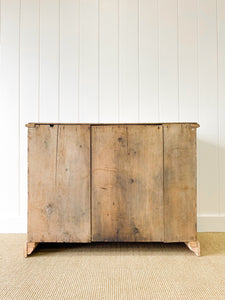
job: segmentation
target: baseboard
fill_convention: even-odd
[[[202,215],[197,217],[197,231],[200,232],[225,232],[225,215],[219,215],[221,216],[213,215]]]
[[[225,232],[225,215],[218,216],[212,215],[201,215],[203,216],[198,216],[197,221],[197,231],[200,232]],[[27,231],[27,224],[26,217],[24,216],[0,216],[0,233],[26,233]]]
[[[27,231],[27,223],[26,216],[22,215],[20,216],[16,215],[7,215],[3,216],[0,216],[0,233],[26,233]]]

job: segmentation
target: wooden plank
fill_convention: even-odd
[[[196,200],[196,183],[197,179],[196,172],[196,129],[187,124],[168,124],[163,126],[164,132],[164,218],[165,242],[191,241],[195,241],[197,237],[196,229],[197,223]]]
[[[42,125],[35,128],[29,128],[29,176],[28,235],[28,242],[86,242],[90,241],[90,141],[90,127],[81,125],[71,126],[56,125],[54,126]]]
[[[84,125],[97,126],[120,125],[155,125],[172,124],[189,124],[194,127],[197,128],[201,126],[197,123],[193,123],[187,122],[181,123],[177,122],[175,123],[30,123],[26,124],[26,127],[30,128],[34,128],[37,125]]]
[[[55,208],[53,206],[55,195],[55,183],[56,161],[57,130],[57,126],[52,127],[47,125],[41,125],[34,128],[29,128],[28,131],[28,242],[38,242],[56,240],[56,237],[52,238],[51,233],[58,229],[51,226],[52,223],[54,227],[57,221],[57,216],[55,212]],[[50,238],[47,236],[50,235]]]
[[[59,125],[58,140],[57,169],[56,172],[56,190],[57,196],[55,200],[58,202],[58,209],[59,213],[58,218],[58,224],[60,224],[60,230],[58,231],[61,241],[89,242],[91,237],[90,236],[90,126],[86,125],[67,126]]]
[[[163,241],[163,167],[162,126],[135,126],[116,125],[112,126],[92,126],[92,241]]]

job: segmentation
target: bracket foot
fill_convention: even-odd
[[[25,258],[33,252],[36,247],[37,247],[39,243],[37,242],[25,242],[24,251],[24,256]]]
[[[194,252],[197,256],[200,256],[200,242],[198,241],[188,241],[190,242],[185,242],[185,243],[190,250]]]

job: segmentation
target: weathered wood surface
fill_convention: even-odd
[[[196,256],[200,256],[200,242],[196,240],[196,241],[185,242],[185,243],[190,250],[196,254]]]
[[[164,134],[164,213],[165,235],[165,242],[194,241],[197,239],[197,228],[196,193],[196,183],[197,179],[196,174],[196,129],[189,124],[168,124],[163,126]]]
[[[40,243],[32,242],[25,242],[24,249],[24,256],[25,258],[33,252],[38,245]]]
[[[92,241],[162,241],[164,229],[163,218],[163,161],[162,126],[127,125],[115,125],[111,126],[92,126]]]
[[[108,126],[114,125],[118,125],[114,123],[39,123],[41,122],[37,123],[31,122],[26,124],[26,127],[31,128],[32,128],[38,125],[82,125],[99,126],[105,126],[110,125]],[[194,127],[198,128],[199,126],[199,124],[195,122],[187,122],[183,123],[178,122],[174,123],[119,123],[119,125],[155,125],[172,124],[189,124],[193,126]]]
[[[28,187],[29,194],[28,209],[28,242],[88,242],[91,240],[90,225],[90,126],[86,125],[56,125],[52,126],[46,125],[41,125],[34,128],[29,128],[28,139],[29,137],[29,149],[28,156],[29,166],[28,170],[29,174]]]

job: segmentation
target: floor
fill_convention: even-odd
[[[134,244],[130,243],[96,244],[40,244],[33,254],[27,258],[23,258],[23,248],[26,238],[25,234],[0,234],[0,299],[43,299],[154,299],[225,299],[225,233],[199,233],[198,238],[201,244],[201,257],[196,257],[184,244],[142,243]]]

